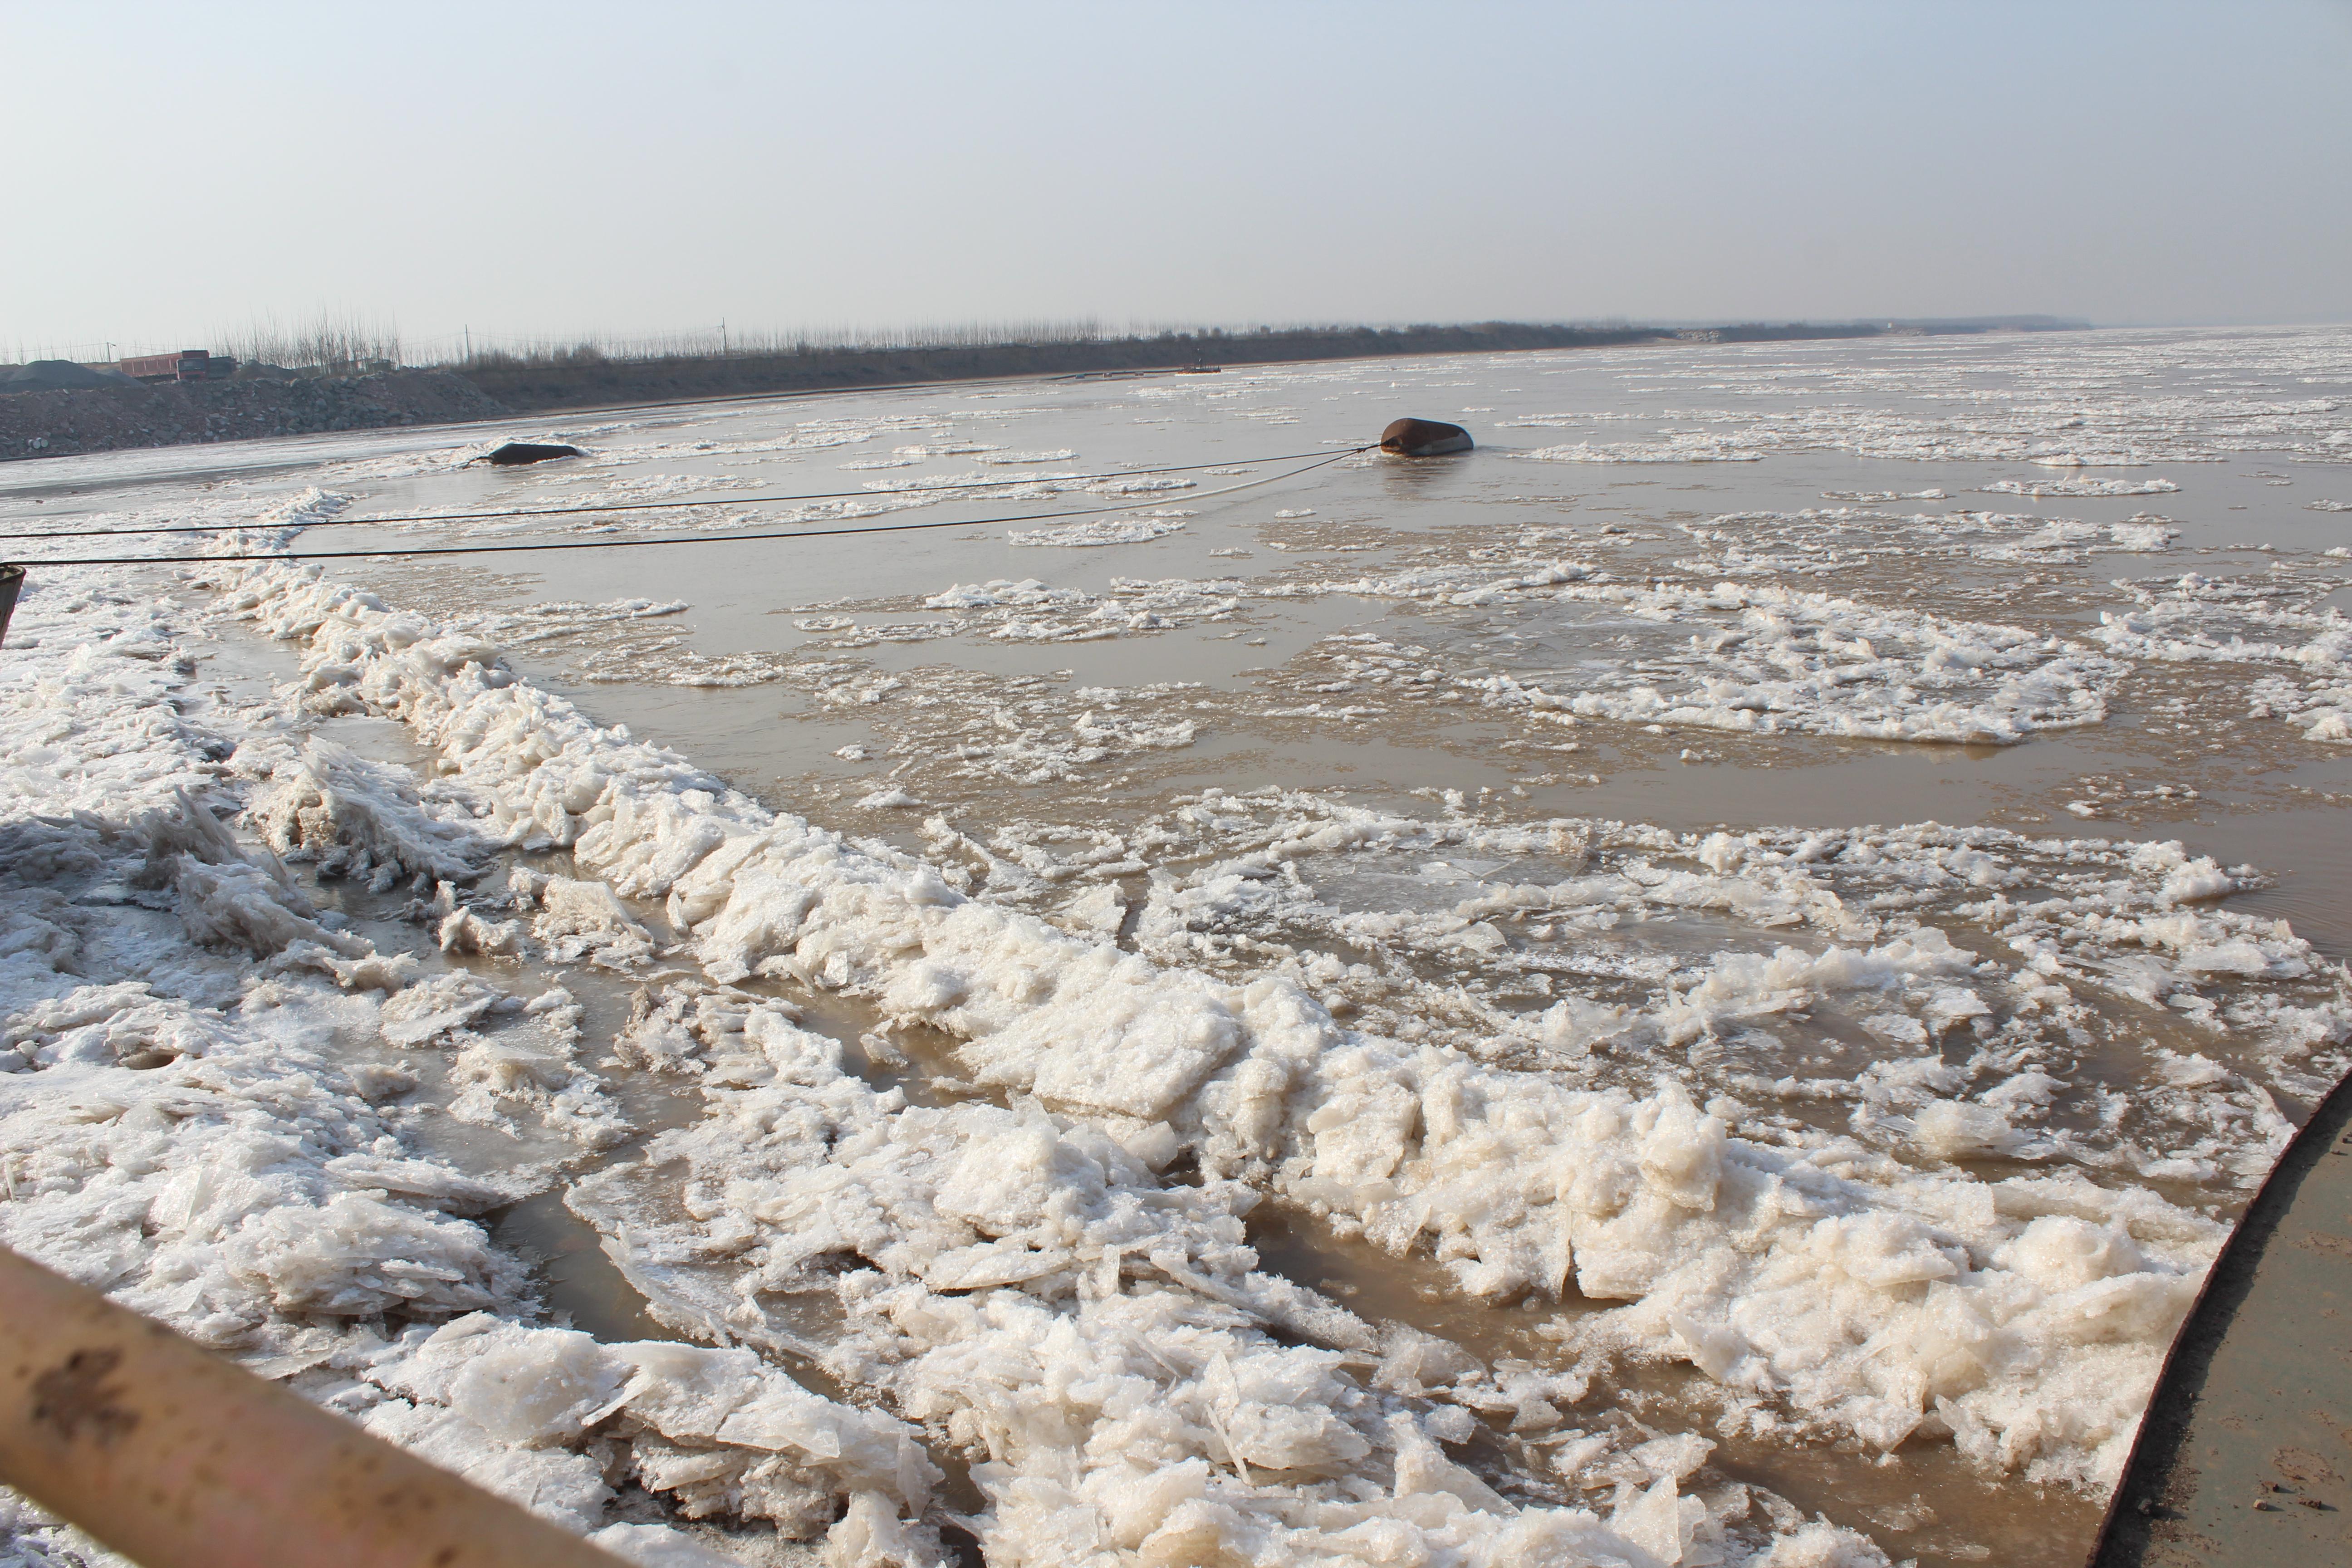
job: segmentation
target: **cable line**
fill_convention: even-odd
[[[896,532],[1086,517],[1134,509],[1139,503],[1129,500],[1111,505],[993,518],[962,518],[835,529],[800,529],[756,533],[708,533],[677,536],[331,551],[270,551],[184,556],[129,556],[32,559],[20,563],[28,569],[56,566],[170,565],[357,559],[403,559],[492,553],[507,553],[761,542]],[[1331,454],[1295,469],[1183,499],[1193,500],[1213,499],[1290,479],[1370,450],[1369,445]],[[226,527],[267,529],[274,525],[249,523]],[[313,525],[289,523],[273,526],[300,528]]]
[[[551,517],[647,510],[838,500],[999,488],[1044,482],[1072,483],[1287,461],[1325,455],[1319,451],[1263,458],[1071,475],[1029,475],[950,485],[915,485],[793,495],[707,497],[682,500],[619,502],[604,505],[518,509],[426,514],[321,519],[301,525],[307,528],[480,521],[507,518]],[[143,528],[67,530],[0,534],[0,540],[147,536],[225,531],[257,526],[249,522],[167,525]],[[1348,449],[1343,456],[1370,449],[1370,445]]]

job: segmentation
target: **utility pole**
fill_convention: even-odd
[[[719,324],[722,342],[722,359],[729,356],[729,345],[727,323],[723,317]]]
[[[465,362],[470,363],[472,356],[470,342],[470,329],[469,324],[460,324],[464,334],[464,353]]]

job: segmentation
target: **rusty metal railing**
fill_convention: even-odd
[[[0,1247],[0,1480],[146,1568],[625,1568],[618,1559],[224,1360],[176,1333]]]

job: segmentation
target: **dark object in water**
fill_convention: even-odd
[[[1466,430],[1455,425],[1413,418],[1402,418],[1391,423],[1383,430],[1380,446],[1384,452],[1412,457],[1445,455],[1471,450],[1475,443]]]
[[[0,564],[0,643],[5,643],[6,629],[25,578],[25,567],[16,564]]]
[[[488,454],[486,460],[497,466],[520,466],[561,458],[585,456],[582,449],[568,445],[523,442],[508,442]]]

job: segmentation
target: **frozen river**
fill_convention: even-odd
[[[541,1258],[550,1308],[593,1332],[743,1344],[825,1394],[909,1421],[944,1477],[930,1509],[1003,1563],[2003,1562],[2076,1562],[2201,1268],[2290,1129],[2346,1068],[2352,751],[2352,333],[2314,330],[1928,338],[1349,362],[1200,375],[1034,381],[611,412],[572,421],[118,454],[0,468],[7,529],[237,528],[121,540],[127,553],[351,551],[314,565],[48,568],[93,541],[41,542],[8,654],[28,713],[114,644],[185,649],[184,696],[247,728],[224,784],[246,826],[344,889],[421,864],[351,826],[385,789],[448,840],[417,953],[481,984],[570,987],[583,1070],[530,1102],[544,1173],[491,1237]],[[638,1486],[668,1513],[808,1532],[818,1504],[761,1506],[756,1486],[698,1508],[638,1438]],[[1424,461],[1354,451],[1401,415],[1463,423],[1478,450]],[[689,536],[665,547],[404,559],[368,551]],[[575,442],[588,456],[509,471],[472,460],[510,436]],[[485,1003],[441,1032],[377,1031],[421,1060],[497,1014]],[[462,1106],[467,1072],[410,1068],[414,1105]],[[548,889],[613,888],[589,920]],[[494,1310],[540,1325],[526,1288]]]

